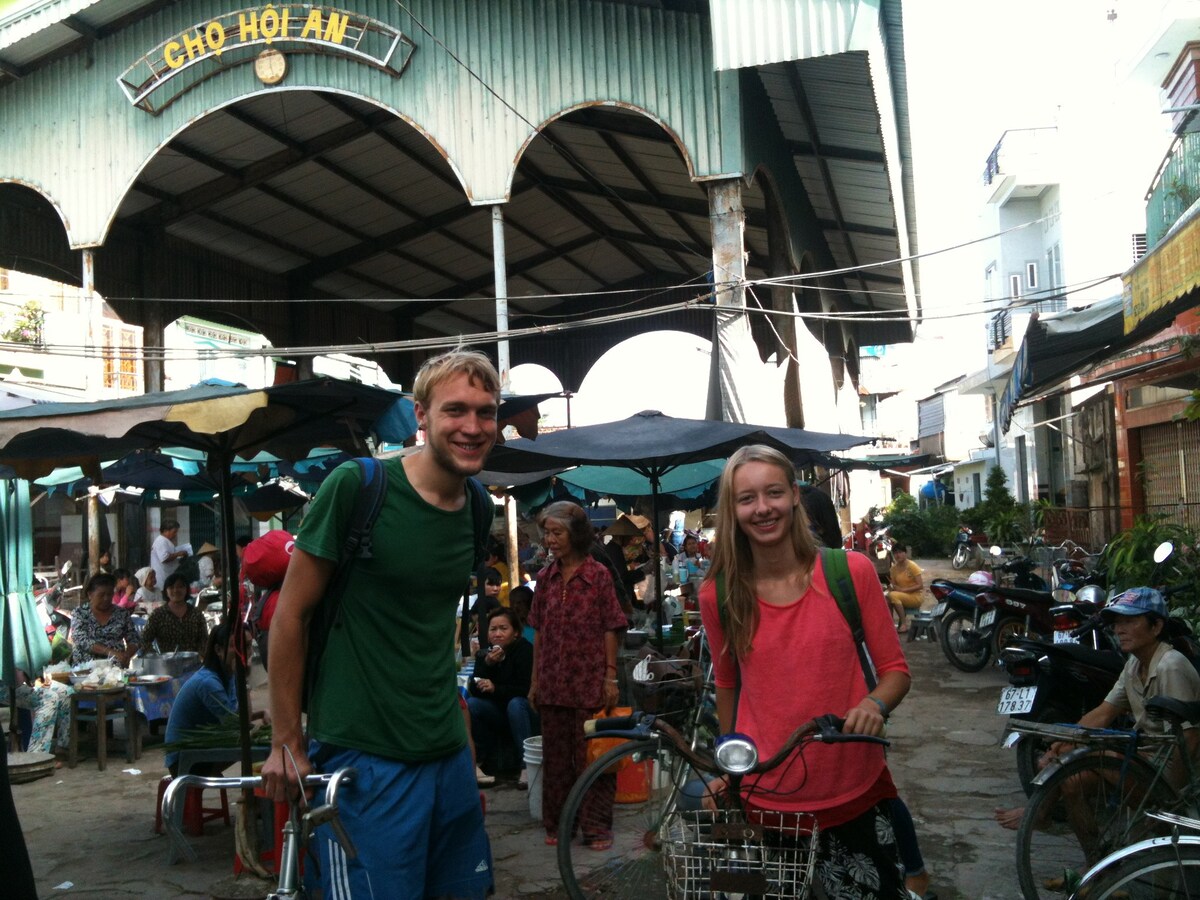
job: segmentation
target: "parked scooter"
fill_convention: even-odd
[[[971,566],[978,567],[983,563],[982,552],[978,545],[971,540],[973,532],[971,528],[961,524],[955,538],[955,545],[951,559],[951,563],[954,569],[958,570]]]
[[[950,663],[962,671],[971,672],[979,671],[986,666],[992,655],[990,643],[981,638],[978,622],[979,613],[975,600],[977,592],[986,589],[994,582],[989,572],[980,570],[971,574],[965,584],[936,578],[930,585],[931,592],[938,602],[932,613],[943,651]]]

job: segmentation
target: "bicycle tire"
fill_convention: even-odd
[[[964,637],[963,630],[973,627],[973,619],[960,610],[952,610],[942,615],[939,630],[939,638],[945,657],[957,668],[966,672],[977,672],[984,668],[991,657],[991,649],[987,641],[977,638],[970,638],[978,642],[978,647],[972,648],[967,645],[968,638]]]
[[[1145,818],[1146,809],[1169,809],[1174,801],[1173,793],[1156,775],[1154,767],[1140,757],[1123,757],[1094,753],[1069,761],[1034,790],[1018,830],[1016,858],[1019,883],[1025,900],[1059,897],[1091,867],[1111,851],[1155,834],[1155,821]],[[1084,844],[1073,826],[1085,822],[1094,823],[1093,833]],[[1064,797],[1073,792],[1081,799],[1071,807],[1075,811],[1069,817]],[[1084,777],[1091,783],[1080,784]]]
[[[1080,885],[1077,896],[1093,900],[1149,900],[1149,898],[1200,897],[1200,845],[1182,842],[1177,846],[1167,843],[1156,843],[1134,851],[1107,863],[1102,862]]]
[[[659,740],[629,742],[611,750],[590,765],[572,787],[562,810],[559,826],[557,855],[560,875],[568,896],[574,900],[587,900],[598,897],[617,898],[636,897],[640,900],[667,900],[672,897],[661,846],[661,832],[670,813],[674,811],[686,784],[689,801],[697,799],[702,781],[698,772],[671,746]],[[584,839],[607,831],[605,822],[590,823],[588,819],[596,810],[594,806],[583,811],[585,797],[604,779],[616,779],[609,771],[615,765],[643,762],[653,760],[653,772],[648,779],[648,794],[643,802],[614,804],[611,826],[612,849],[597,851],[584,845]],[[600,784],[599,791],[612,790],[609,784]]]

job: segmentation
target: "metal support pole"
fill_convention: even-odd
[[[82,262],[81,283],[87,323],[85,343],[87,359],[85,366],[85,389],[91,396],[104,386],[103,333],[101,300],[96,293],[94,251],[90,248],[84,248],[81,254]]]
[[[492,222],[494,265],[496,324],[496,331],[503,335],[509,331],[506,257],[503,210],[501,205],[492,205]],[[497,361],[502,390],[506,390],[509,384],[510,362],[508,340],[502,336],[497,343]]]
[[[713,248],[713,274],[716,304],[713,350],[706,418],[717,420],[744,422],[746,418],[734,380],[731,364],[737,360],[740,349],[744,349],[751,340],[745,314],[745,213],[742,201],[740,180],[735,178],[711,183],[708,188],[711,232]]]
[[[100,517],[99,500],[97,488],[91,487],[86,498],[88,574],[96,571],[101,551],[100,544]]]

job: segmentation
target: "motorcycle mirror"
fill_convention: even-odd
[[[1170,557],[1173,552],[1173,544],[1169,541],[1164,541],[1155,548],[1153,555],[1153,560],[1156,564],[1160,564]]]
[[[60,575],[63,576],[67,575],[71,570],[73,566],[72,561],[68,560],[64,562],[60,570]]]
[[[998,545],[992,545],[989,551],[991,555],[995,557],[999,557],[1003,555],[1003,548]]]

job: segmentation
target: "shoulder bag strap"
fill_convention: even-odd
[[[846,550],[831,548],[821,548],[821,555],[823,570],[831,593],[850,629],[868,690],[873,690],[877,684],[874,666],[866,646],[865,633],[862,623],[861,611],[853,581],[850,574]]]

